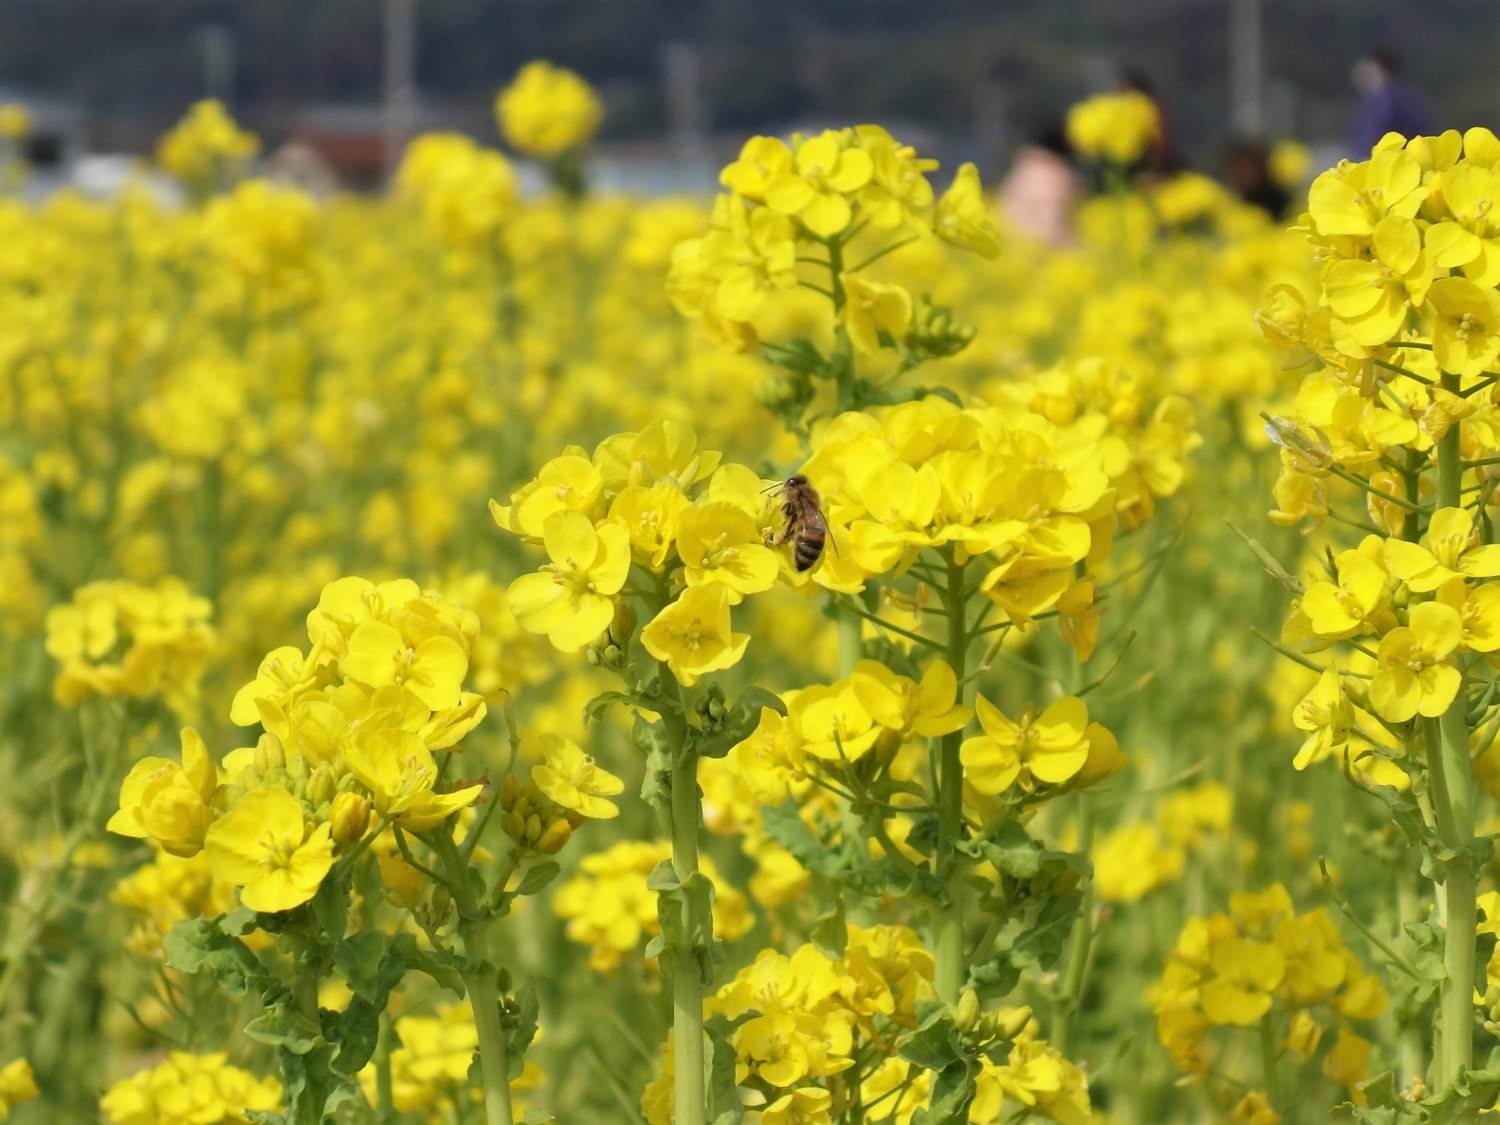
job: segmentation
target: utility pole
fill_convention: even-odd
[[[695,168],[703,158],[705,125],[701,78],[701,56],[698,47],[684,42],[671,42],[664,47],[664,78],[667,117],[676,159],[681,166]]]
[[[384,108],[383,151],[385,174],[389,179],[413,130],[416,105],[416,0],[384,0]]]
[[[199,43],[202,59],[204,97],[218,100],[226,106],[232,108],[235,62],[235,45],[233,35],[229,28],[222,25],[212,24],[199,28]]]
[[[1262,0],[1228,0],[1231,5],[1230,58],[1232,122],[1237,132],[1247,136],[1258,136],[1265,130],[1264,89],[1264,54],[1262,12]]]

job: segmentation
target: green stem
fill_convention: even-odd
[[[935,874],[946,883],[948,902],[937,911],[934,929],[934,941],[936,960],[935,985],[940,999],[950,1004],[957,1001],[965,979],[964,927],[958,880],[953,877],[957,846],[962,828],[962,767],[960,757],[962,730],[943,735],[940,745],[939,789],[937,802],[939,814],[938,847],[934,856]],[[946,607],[948,616],[948,661],[959,681],[965,679],[967,653],[970,639],[967,630],[964,577],[965,566],[955,562],[950,550],[947,559]]]
[[[1085,884],[1079,914],[1072,927],[1068,959],[1061,993],[1054,1016],[1053,1045],[1065,1056],[1068,1050],[1073,1018],[1082,996],[1093,938],[1093,882],[1090,878]],[[1086,856],[1091,851],[1095,824],[1092,803],[1087,794],[1077,793],[1079,824],[1079,851]]]
[[[377,1099],[377,1118],[382,1124],[394,1119],[394,1109],[391,1058],[395,1034],[392,1018],[388,1012],[383,1012],[380,1017],[379,1034],[374,1060],[375,1064]]]
[[[1474,834],[1474,796],[1468,742],[1465,694],[1462,688],[1437,723],[1436,748],[1429,725],[1428,763],[1439,837],[1452,857],[1443,866],[1443,890],[1445,910],[1444,964],[1445,968],[1436,1055],[1438,1090],[1452,1090],[1472,1065],[1472,995],[1475,977],[1477,890],[1473,857],[1470,851]],[[1438,450],[1437,508],[1460,505],[1462,469],[1459,423],[1455,422],[1442,438]],[[1458,393],[1459,377],[1444,373],[1443,388]]]
[[[462,973],[476,1026],[487,1125],[514,1125],[509,1078],[508,1042],[500,1016],[497,969],[488,959],[488,920],[473,920],[460,926],[466,958],[476,967]]]
[[[1259,1041],[1264,1084],[1268,1101],[1273,1111],[1282,1105],[1280,1086],[1277,1070],[1279,1047],[1273,1013],[1268,1011],[1261,1021],[1259,1031]]]
[[[702,984],[695,949],[680,949],[673,958],[672,989],[674,1041],[674,1125],[705,1125],[706,1115],[704,1072]],[[682,709],[663,712],[670,737],[678,752],[671,776],[672,863],[678,881],[684,883],[699,871],[698,838],[700,807],[697,779],[697,755],[686,746],[686,723]],[[675,693],[680,705],[680,689]]]

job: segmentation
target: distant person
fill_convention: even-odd
[[[1226,152],[1224,164],[1225,179],[1233,192],[1244,202],[1262,209],[1273,219],[1283,218],[1290,202],[1290,193],[1275,180],[1271,172],[1268,149],[1259,139],[1246,138],[1235,141]]]
[[[1018,151],[1000,189],[1001,208],[1010,226],[1024,235],[1054,247],[1065,247],[1074,243],[1073,217],[1081,190],[1081,182],[1062,123],[1056,121],[1039,130]]]
[[[1351,72],[1351,80],[1360,97],[1354,120],[1353,139],[1356,157],[1364,159],[1384,134],[1394,131],[1408,137],[1431,132],[1431,121],[1426,105],[1417,92],[1399,77],[1399,62],[1390,51],[1378,50],[1369,53],[1355,64]]]
[[[1141,94],[1148,98],[1156,108],[1158,121],[1158,136],[1141,160],[1138,168],[1147,174],[1166,175],[1182,170],[1182,165],[1175,145],[1175,134],[1170,116],[1152,81],[1142,68],[1131,66],[1121,70],[1117,83],[1117,89],[1121,92],[1132,92]]]

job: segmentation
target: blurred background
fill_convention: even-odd
[[[383,182],[407,136],[419,130],[448,127],[493,141],[493,94],[527,59],[543,57],[578,71],[599,88],[609,110],[593,160],[596,185],[651,194],[712,189],[715,171],[746,135],[877,119],[947,163],[972,158],[988,176],[1081,96],[1114,86],[1126,70],[1150,86],[1171,121],[1178,158],[1187,166],[1216,171],[1228,136],[1299,137],[1321,158],[1350,152],[1358,97],[1350,67],[1368,51],[1389,49],[1439,126],[1494,123],[1500,100],[1500,5],[1471,0],[1077,0],[1067,3],[978,0],[476,0],[0,0],[0,102],[20,102],[32,112],[33,192],[68,183],[105,192],[122,175],[123,157],[149,153],[156,138],[196,99],[214,96],[267,141],[271,159],[318,160],[341,187],[370,188]]]

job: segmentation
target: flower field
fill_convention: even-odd
[[[503,150],[451,133],[415,138],[385,196],[317,198],[254,172],[258,142],[211,102],[193,108],[157,151],[187,200],[0,197],[0,875],[0,1115],[18,1122],[927,1125],[944,1123],[1455,1122],[1478,1120],[1500,1093],[1500,874],[1493,861],[1500,727],[1500,473],[1500,142],[1485,129],[1385,142],[1311,180],[1303,217],[1284,227],[1199,175],[1152,182],[1131,173],[1155,125],[1131,96],[1095,98],[1071,116],[1072,142],[1102,172],[1069,248],[1042,248],[1008,229],[972,165],[946,170],[877,125],[745,142],[714,199],[622,199],[589,191],[584,148],[604,108],[578,76],[534,63],[496,101]],[[551,189],[523,197],[513,160],[545,169]],[[26,122],[0,116],[0,155]]]

